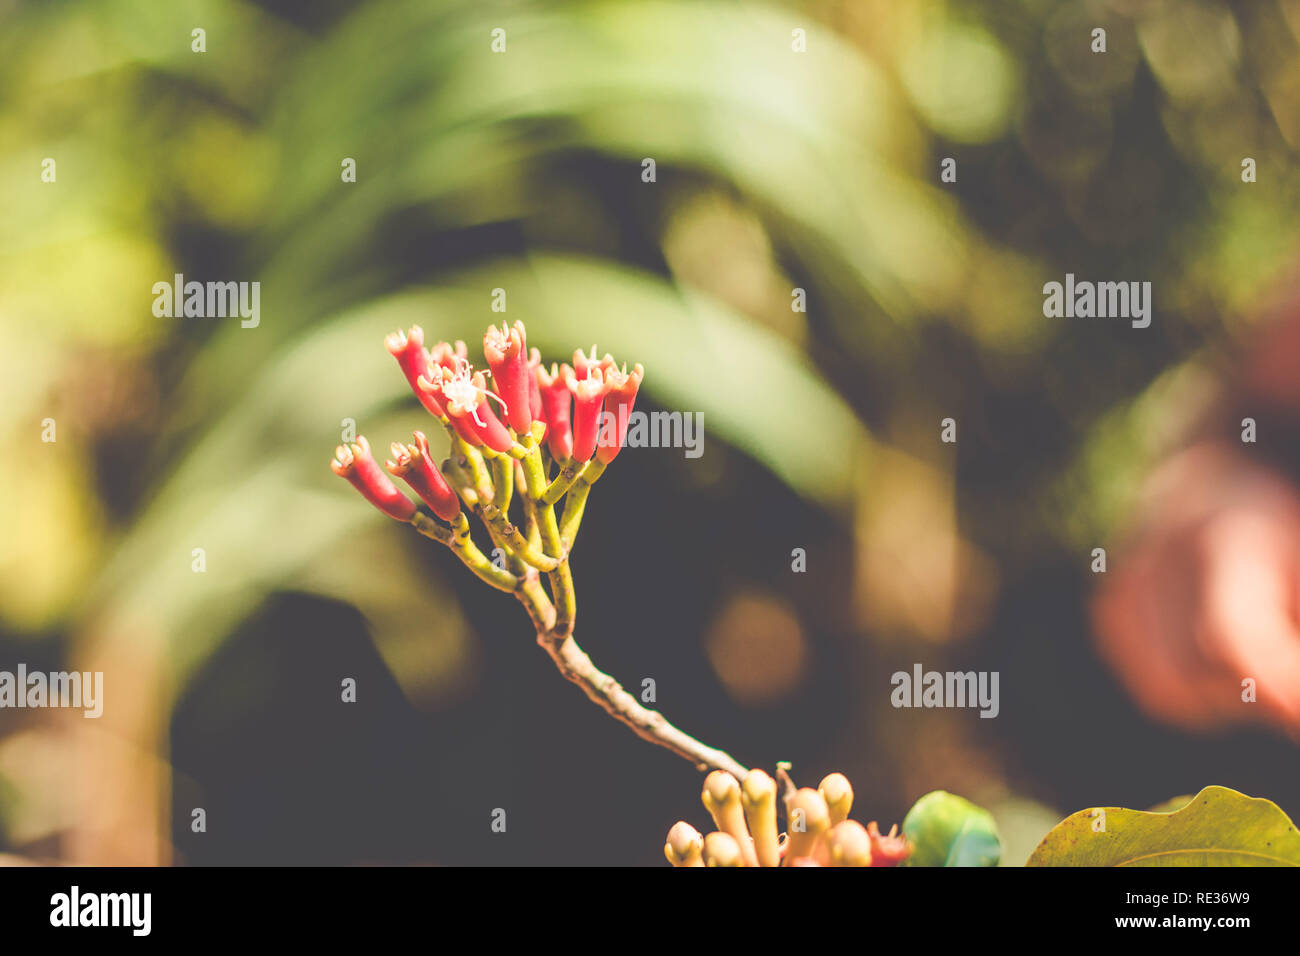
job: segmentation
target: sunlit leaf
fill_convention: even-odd
[[[1252,798],[1226,787],[1210,786],[1201,791],[1190,803],[1173,812],[1138,811],[1114,807],[1082,810],[1066,818],[1046,836],[1025,865],[1032,866],[1300,866],[1300,834],[1285,813],[1268,799]]]

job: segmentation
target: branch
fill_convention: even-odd
[[[698,770],[720,769],[730,773],[741,781],[749,771],[726,752],[709,747],[672,725],[661,713],[644,707],[611,676],[599,670],[572,637],[547,631],[538,633],[538,642],[549,655],[563,676],[580,687],[589,698],[643,739],[663,747],[692,762]]]
[[[661,713],[645,707],[611,676],[599,670],[571,635],[577,608],[567,554],[581,521],[588,491],[605,467],[595,460],[581,469],[565,466],[564,473],[549,484],[535,436],[527,436],[516,459],[523,478],[521,494],[528,532],[527,538],[508,520],[507,511],[514,481],[514,464],[502,455],[485,463],[477,450],[460,441],[460,459],[446,462],[445,468],[466,503],[484,522],[494,543],[503,548],[513,571],[495,567],[472,542],[468,520],[462,511],[448,527],[419,510],[409,521],[417,530],[449,547],[482,581],[516,596],[529,614],[540,644],[566,679],[578,685],[589,698],[643,739],[663,747],[690,761],[701,771],[718,768],[742,780],[749,771],[728,754],[700,742],[671,724]],[[568,496],[562,528],[547,493],[562,489]],[[545,572],[551,586],[550,598],[541,586],[539,571]]]
[[[545,504],[553,505],[559,502],[581,475],[587,466],[585,462],[570,462],[564,464],[558,475],[545,490],[541,497]]]
[[[545,555],[533,547],[530,543],[495,505],[489,504],[482,507],[481,517],[492,533],[494,538],[499,538],[507,544],[511,552],[530,565],[542,571],[553,572],[564,558],[564,553],[556,556]]]
[[[418,509],[412,516],[409,522],[420,533],[448,546],[473,573],[486,583],[508,593],[518,593],[522,580],[509,572],[494,565],[472,541],[468,522],[463,513],[459,514],[454,525],[449,528]]]

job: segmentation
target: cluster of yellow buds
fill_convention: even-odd
[[[897,866],[911,854],[911,844],[892,827],[888,834],[881,834],[874,820],[866,826],[848,818],[854,795],[848,779],[840,772],[827,775],[817,789],[795,788],[781,767],[786,792],[783,798],[788,831],[778,834],[778,783],[762,769],[749,770],[742,781],[720,769],[707,775],[701,798],[717,829],[705,836],[684,820],[670,828],[664,850],[666,858],[675,867],[710,866],[834,866],[838,867]]]

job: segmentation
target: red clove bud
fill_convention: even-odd
[[[401,493],[373,459],[368,442],[363,436],[358,436],[355,442],[337,447],[331,467],[334,472],[347,480],[380,511],[397,520],[409,521],[416,511],[416,505]]]
[[[513,327],[489,327],[484,336],[484,354],[492,373],[494,387],[505,407],[505,416],[511,427],[520,435],[527,434],[533,421],[530,398],[529,372],[525,330],[522,322],[517,321]]]
[[[445,521],[451,522],[460,511],[459,499],[431,460],[426,437],[421,431],[414,431],[414,444],[391,443],[393,459],[385,462],[385,467],[394,476],[403,478],[433,512]]]
[[[412,326],[406,333],[399,329],[385,337],[385,344],[390,353],[395,357],[408,383],[423,406],[437,417],[445,417],[445,409],[438,395],[421,388],[418,383],[429,367],[430,354],[423,344],[423,332],[419,326]],[[444,343],[440,343],[440,347],[449,347]]]
[[[481,443],[498,452],[505,453],[513,447],[514,439],[492,410],[487,398],[496,396],[486,388],[486,381],[482,372],[470,373],[467,363],[448,381],[444,378],[443,393],[447,400],[446,407],[453,422],[460,421],[478,437]]]
[[[559,367],[552,363],[550,371],[540,367],[535,371],[543,412],[542,419],[547,425],[546,440],[552,456],[558,462],[567,461],[572,455],[574,445],[570,419],[571,413],[572,397],[565,380],[574,373],[567,364]]]
[[[609,387],[603,406],[605,421],[601,428],[597,458],[606,465],[614,460],[625,443],[629,419],[634,407],[636,397],[644,372],[643,367],[638,363],[629,374],[625,365],[622,371],[612,365],[613,360],[607,356],[611,364],[603,372],[605,380]]]
[[[601,370],[597,367],[589,367],[586,377],[580,380],[571,374],[566,377],[566,385],[574,400],[573,425],[573,460],[584,463],[590,460],[597,447],[599,435],[599,419],[608,387]]]
[[[876,822],[872,821],[866,827],[871,846],[871,867],[891,867],[899,865],[911,855],[912,847],[905,836],[898,835],[898,825],[892,826],[888,834],[882,835]]]

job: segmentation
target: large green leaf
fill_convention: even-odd
[[[858,343],[907,348],[913,315],[947,305],[961,285],[969,232],[950,196],[900,164],[897,119],[904,107],[882,70],[847,43],[806,23],[817,57],[791,56],[788,13],[765,5],[588,2],[503,12],[481,4],[400,1],[365,5],[297,59],[265,127],[281,161],[275,203],[249,249],[260,267],[265,317],[255,336],[227,328],[209,345],[205,362],[230,389],[307,324],[398,287],[406,278],[380,240],[398,222],[416,219],[436,233],[518,223],[530,245],[545,247],[537,219],[550,214],[537,197],[556,187],[553,166],[578,153],[630,164],[654,157],[663,171],[653,193],[632,170],[623,196],[676,196],[691,178],[672,174],[674,168],[719,179],[780,230],[783,248],[825,298],[818,315]],[[510,53],[494,57],[487,48],[490,30],[508,21]],[[401,70],[339,71],[338,63],[400,61]],[[340,183],[339,159],[353,156],[360,170],[356,183]],[[437,274],[443,254],[432,246],[424,271]]]
[[[597,344],[623,360],[644,363],[646,396],[668,408],[703,413],[706,433],[747,451],[801,495],[830,507],[843,507],[851,500],[855,469],[863,464],[844,449],[870,454],[874,441],[854,413],[797,348],[714,300],[640,270],[588,257],[538,254],[523,258],[494,260],[448,277],[438,286],[370,302],[320,324],[283,349],[285,353],[258,381],[274,382],[275,406],[248,402],[248,395],[261,395],[263,386],[240,384],[245,400],[233,405],[245,434],[264,431],[257,421],[275,423],[274,452],[303,434],[313,434],[312,467],[337,439],[329,438],[342,414],[352,415],[365,429],[368,409],[410,399],[409,390],[382,346],[383,333],[418,322],[431,339],[465,339],[477,347],[486,326],[502,317],[490,310],[491,288],[509,289],[509,315],[526,320],[530,343],[540,347],[546,362],[569,359],[574,348]],[[191,371],[188,390],[175,419],[180,426],[227,402],[230,352],[209,348]],[[224,346],[258,340],[264,329],[235,329]]]
[[[901,829],[913,846],[913,851],[906,864],[912,866],[988,867],[998,865],[1001,854],[1001,843],[993,817],[985,810],[959,796],[938,789],[921,797],[907,814]]]
[[[1174,812],[1138,811],[1114,807],[1085,809],[1071,815],[1049,832],[1025,865],[1030,866],[1300,866],[1300,834],[1285,813],[1269,800],[1250,797],[1225,787],[1211,786],[1201,791],[1189,804]]]

